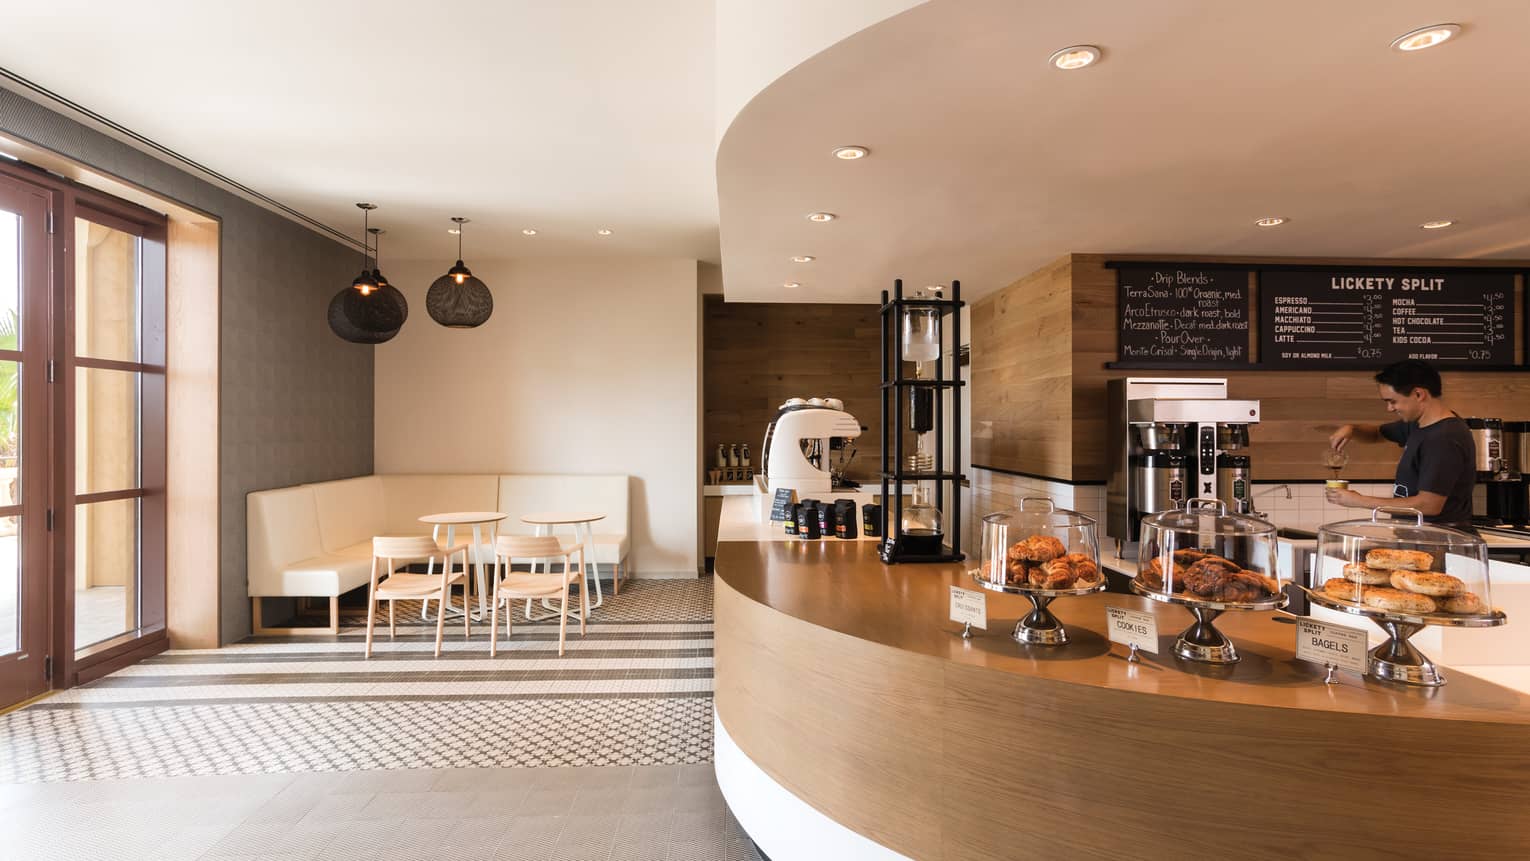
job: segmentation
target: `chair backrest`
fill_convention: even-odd
[[[554,536],[530,536],[507,534],[501,534],[496,537],[495,552],[497,557],[530,559],[552,557],[562,557],[564,553],[558,538]]]
[[[384,530],[385,511],[381,479],[374,475],[307,485],[313,489],[318,509],[319,531],[326,551],[334,553],[367,541]]]
[[[280,570],[288,565],[323,553],[314,492],[310,486],[297,486],[247,493],[247,576],[251,594],[280,594]]]
[[[378,536],[372,538],[373,557],[394,560],[414,560],[443,555],[434,539],[429,536]]]

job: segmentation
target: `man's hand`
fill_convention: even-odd
[[[1330,488],[1325,491],[1326,500],[1330,503],[1349,508],[1367,508],[1372,507],[1372,502],[1362,494],[1348,489]]]
[[[1350,442],[1355,433],[1355,426],[1347,424],[1338,428],[1329,438],[1329,444],[1333,450],[1340,451]]]

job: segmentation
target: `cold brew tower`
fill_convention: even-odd
[[[1122,543],[1135,541],[1142,516],[1177,507],[1194,498],[1221,498],[1229,511],[1252,511],[1248,448],[1249,426],[1260,421],[1260,403],[1256,400],[1228,400],[1226,379],[1202,378],[1124,378],[1107,381],[1107,455],[1110,459],[1106,501],[1106,535]]]

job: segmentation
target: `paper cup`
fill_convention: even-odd
[[[1325,486],[1329,489],[1348,489],[1350,481],[1342,479],[1329,479],[1325,481]]]

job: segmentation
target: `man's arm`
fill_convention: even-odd
[[[1441,513],[1447,500],[1446,496],[1431,492],[1422,492],[1406,497],[1370,497],[1351,490],[1329,489],[1326,493],[1327,501],[1344,507],[1372,509],[1385,506],[1417,509],[1426,516],[1435,516]]]
[[[1364,443],[1375,443],[1383,440],[1379,425],[1359,424],[1347,424],[1341,426],[1330,436],[1329,442],[1332,449],[1341,450],[1352,440]]]

